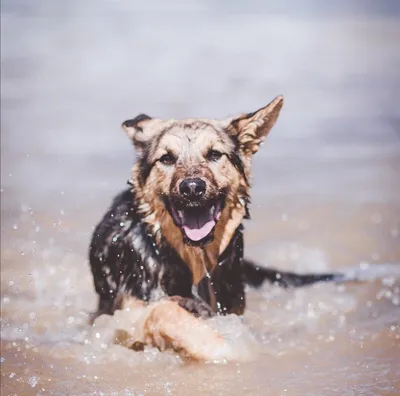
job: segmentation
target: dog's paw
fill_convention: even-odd
[[[192,314],[196,317],[201,317],[199,318],[206,319],[211,317],[215,314],[212,309],[208,304],[203,301],[199,299],[189,298],[178,296],[173,296],[168,299],[175,302],[180,306]]]

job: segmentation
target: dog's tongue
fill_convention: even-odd
[[[216,223],[214,219],[212,211],[209,209],[201,209],[203,210],[189,211],[184,211],[182,218],[182,227],[185,233],[188,238],[194,241],[199,241],[206,237],[212,230]]]

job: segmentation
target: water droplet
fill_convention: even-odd
[[[100,337],[100,333],[96,333],[96,335],[95,335],[98,340]]]
[[[6,358],[2,357],[0,359],[0,363],[4,363],[5,359]]]
[[[173,393],[173,383],[169,382],[166,382],[164,386],[165,388],[165,390],[168,395],[172,395]]]
[[[32,376],[34,377],[30,377],[28,383],[29,381],[29,385],[33,388],[37,385],[39,379],[37,378],[39,377]]]

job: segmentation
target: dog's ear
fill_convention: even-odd
[[[141,114],[136,117],[132,119],[124,121],[122,124],[122,127],[125,131],[134,144],[136,148],[141,149],[146,143],[154,134],[154,128],[151,128],[151,124],[155,122],[155,120],[145,114]]]
[[[278,96],[266,106],[254,112],[237,117],[233,119],[228,127],[228,132],[231,134],[236,136],[239,145],[239,149],[243,152],[244,155],[251,155],[257,152],[260,145],[267,135],[275,123],[278,117],[284,101],[283,96]]]

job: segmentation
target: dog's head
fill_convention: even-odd
[[[224,213],[228,213],[233,208],[239,206],[245,207],[248,196],[251,156],[258,151],[260,145],[276,121],[283,103],[283,97],[279,96],[266,106],[255,112],[221,121],[204,119],[166,120],[154,119],[143,114],[131,120],[125,121],[122,126],[133,142],[137,152],[138,159],[133,171],[135,187],[140,192],[142,204],[146,211],[153,213],[158,211],[167,212],[181,231],[185,243],[191,245],[205,245],[213,240],[215,227]]]

